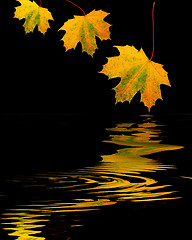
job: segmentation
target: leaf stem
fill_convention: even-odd
[[[83,12],[84,16],[86,15],[85,11],[80,7],[74,3],[69,0],[65,0],[68,2],[72,4],[77,7]]]
[[[39,5],[41,8],[42,4],[42,0],[40,0],[40,3]]]
[[[151,61],[153,57],[154,53],[154,12],[155,2],[153,3],[152,14],[152,31],[153,45],[153,49],[152,54],[150,60]]]

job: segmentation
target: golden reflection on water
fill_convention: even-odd
[[[15,179],[16,182],[23,182],[23,189],[28,188],[34,189],[38,188],[39,179],[42,183],[39,186],[49,192],[49,199],[39,195],[39,200],[33,200],[28,204],[18,205],[13,209],[8,209],[1,215],[1,222],[3,229],[8,231],[8,236],[15,236],[17,240],[43,240],[46,238],[42,236],[42,230],[46,225],[49,220],[50,216],[59,214],[64,218],[67,214],[71,214],[75,213],[73,220],[70,224],[71,227],[83,226],[83,222],[81,222],[81,212],[97,210],[104,206],[114,205],[119,201],[152,201],[174,199],[179,198],[178,194],[173,191],[170,184],[160,184],[155,178],[155,172],[165,170],[175,169],[174,165],[163,164],[161,161],[148,158],[144,156],[150,154],[163,151],[176,150],[183,147],[164,144],[161,143],[160,136],[162,126],[149,118],[144,122],[140,124],[126,123],[118,124],[113,128],[107,129],[110,133],[110,139],[103,142],[124,146],[112,155],[102,155],[103,161],[94,166],[63,172],[40,174],[34,176]],[[59,191],[62,198],[55,200],[53,196],[55,191]],[[63,230],[63,236],[60,232],[59,236],[69,240],[71,238]],[[42,180],[45,180],[43,185]]]
[[[25,210],[26,209],[14,209],[16,210],[12,212],[4,213],[2,218],[1,219],[5,221],[1,223],[5,226],[8,225],[7,227],[3,227],[4,230],[7,230],[12,232],[7,234],[10,236],[18,237],[15,239],[20,240],[45,240],[45,237],[36,236],[42,232],[43,231],[37,229],[46,226],[46,225],[42,223],[49,221],[48,218],[44,220],[44,214],[32,213],[31,214],[29,209]]]

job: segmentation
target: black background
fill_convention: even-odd
[[[141,0],[133,1],[103,1],[99,0],[87,1],[75,1],[87,14],[94,9],[111,13],[105,20],[112,25],[110,29],[111,33],[111,40],[101,41],[97,38],[98,47],[93,58],[82,51],[80,42],[74,51],[73,49],[66,52],[61,40],[65,31],[58,31],[66,21],[74,16],[83,14],[80,9],[64,0],[42,0],[42,7],[48,8],[56,21],[50,21],[50,30],[44,35],[38,31],[36,27],[33,33],[25,34],[23,26],[25,20],[19,20],[14,18],[15,7],[20,5],[18,1],[10,0],[6,12],[7,16],[1,54],[2,58],[0,89],[0,116],[2,149],[2,163],[10,172],[16,169],[27,169],[44,168],[50,164],[53,169],[53,158],[55,166],[60,168],[61,163],[69,164],[94,161],[98,159],[101,154],[109,150],[100,142],[107,137],[105,129],[115,122],[130,119],[138,121],[139,115],[147,113],[147,109],[140,101],[140,93],[136,94],[131,103],[126,102],[115,104],[115,92],[112,88],[117,85],[120,79],[109,79],[103,74],[99,74],[108,57],[114,56],[119,54],[114,45],[134,45],[138,50],[142,47],[149,58],[152,52],[152,0],[146,1]],[[176,126],[173,121],[175,114],[191,113],[191,68],[190,63],[191,49],[190,15],[187,6],[176,1],[157,0],[155,8],[155,52],[153,61],[164,65],[164,69],[168,72],[171,87],[161,85],[163,101],[157,99],[156,106],[151,108],[151,113],[161,115],[167,118],[167,114],[173,114],[170,119],[171,125]],[[186,132],[190,133],[189,128],[181,134],[182,139],[186,138]],[[178,134],[174,127],[168,133]],[[114,152],[113,145],[110,151]]]
[[[98,10],[101,9],[111,14],[104,19],[113,26],[110,27],[111,35],[111,40],[103,41],[97,39],[98,49],[92,58],[91,56],[81,52],[81,44],[78,44],[76,50],[70,50],[66,52],[61,39],[65,32],[57,30],[69,19],[73,18],[73,15],[81,15],[82,11],[64,0],[42,0],[42,7],[48,8],[52,14],[55,21],[49,21],[51,29],[44,35],[38,31],[36,27],[33,33],[25,34],[23,26],[24,19],[20,21],[14,18],[15,7],[20,5],[16,0],[10,0],[8,3],[6,32],[3,36],[4,44],[1,53],[3,57],[0,91],[1,113],[68,113],[72,114],[81,113],[101,115],[110,112],[120,114],[145,113],[147,110],[142,103],[139,103],[140,97],[140,92],[135,96],[131,104],[125,103],[120,103],[115,106],[115,92],[111,89],[118,83],[119,79],[114,80],[110,80],[102,74],[98,73],[107,61],[106,57],[114,56],[118,54],[118,50],[112,47],[115,45],[134,45],[138,50],[142,47],[148,57],[151,57],[152,47],[152,22],[151,18],[153,1],[151,0],[144,1],[140,0],[134,1],[105,1],[95,0],[89,1],[83,0],[74,2],[83,8],[87,14],[94,9]],[[157,0],[155,8],[155,53],[152,61],[163,64],[165,69],[168,73],[169,79],[172,87],[161,86],[164,101],[158,100],[155,107],[151,109],[151,113],[191,112],[190,81],[191,83],[190,61],[191,51],[190,18],[189,9],[185,4],[178,1]]]
[[[119,80],[110,80],[105,76],[98,73],[107,61],[106,57],[115,56],[119,52],[112,46],[117,45],[134,45],[138,50],[142,47],[148,57],[152,54],[152,22],[151,17],[153,0],[118,1],[90,0],[73,0],[88,13],[94,9],[109,12],[106,21],[111,24],[111,40],[101,42],[97,38],[98,50],[94,53],[94,58],[81,51],[81,44],[74,50],[65,51],[62,40],[64,32],[57,30],[69,19],[82,14],[80,10],[64,0],[42,0],[42,7],[48,8],[56,21],[50,21],[50,28],[44,37],[35,27],[34,32],[26,35],[22,26],[24,21],[13,18],[15,9],[20,4],[15,0],[8,0],[5,13],[7,17],[3,23],[1,53],[0,110],[0,126],[1,154],[0,179],[8,176],[22,173],[26,175],[31,172],[59,170],[78,167],[82,164],[93,165],[101,160],[101,154],[113,154],[119,146],[102,144],[102,139],[108,139],[109,133],[104,129],[113,123],[113,119],[117,119],[121,122],[128,117],[134,122],[143,122],[138,115],[148,111],[140,101],[140,96],[139,92],[130,104],[126,102],[115,105],[115,93],[113,89]],[[169,144],[179,144],[187,146],[183,151],[171,153],[167,157],[180,165],[181,173],[191,169],[191,137],[191,117],[176,118],[174,114],[187,113],[192,112],[191,101],[191,11],[184,1],[157,0],[155,8],[155,52],[153,61],[164,65],[164,69],[168,72],[169,79],[172,87],[161,86],[164,102],[158,100],[155,107],[151,109],[151,113],[158,113],[166,116],[169,126],[162,131],[162,140],[165,135]],[[184,234],[190,232],[188,220],[189,216],[185,218],[185,214],[191,212],[190,185],[181,184],[185,202],[178,207],[177,203],[170,208],[170,205],[155,206],[134,210],[126,216],[127,211],[124,207],[111,211],[92,219],[93,223],[88,232],[96,234],[95,239],[109,239],[108,232],[110,232],[110,239],[123,239],[129,230],[135,232],[141,237],[157,233],[163,237],[168,234],[171,238],[180,232],[183,238]],[[5,205],[28,198],[28,196],[20,195],[17,190],[11,189],[9,199]],[[152,232],[146,217],[155,228]],[[95,228],[95,221],[101,224],[100,228]],[[7,185],[0,184],[7,192]],[[6,239],[7,233],[3,232],[3,239]],[[170,118],[167,118],[167,113],[173,113]],[[107,238],[101,237],[104,231]],[[156,174],[157,178],[162,176]],[[1,209],[5,206],[1,204]],[[162,217],[164,226],[162,227]],[[125,217],[129,220],[124,221]],[[184,230],[181,226],[185,226]]]

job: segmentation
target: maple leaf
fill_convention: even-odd
[[[125,45],[127,46],[116,46],[120,52],[120,56],[112,57],[108,58],[108,62],[104,65],[103,70],[99,73],[103,73],[110,78],[121,77],[120,83],[114,88],[116,92],[116,102],[131,101],[135,94],[139,91],[141,92],[141,101],[148,107],[149,112],[150,109],[155,103],[157,99],[162,99],[160,87],[161,83],[170,86],[167,72],[163,69],[163,65],[154,62],[148,59],[142,48],[139,52],[134,46]]]
[[[82,46],[82,51],[86,52],[92,56],[97,48],[95,36],[99,37],[101,40],[105,40],[110,39],[110,34],[109,27],[112,26],[103,20],[109,13],[107,13],[101,10],[95,11],[97,10],[94,10],[90,12],[90,13],[83,16],[77,16],[75,15],[73,19],[71,19],[64,23],[64,25],[58,30],[65,30],[66,32],[63,38],[62,39],[64,42],[64,46],[66,49],[66,51],[70,49],[75,49],[76,46],[78,42],[81,42]]]
[[[20,20],[24,18],[25,18],[25,22],[23,26],[25,30],[25,33],[33,32],[34,29],[36,25],[38,26],[38,30],[42,33],[45,34],[45,33],[50,26],[49,25],[48,20],[53,20],[53,18],[50,12],[45,8],[43,8],[36,4],[34,1],[32,2],[28,0],[16,0],[18,1],[22,4],[16,8],[15,15],[14,17],[19,19]]]

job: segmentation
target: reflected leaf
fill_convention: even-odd
[[[105,143],[116,145],[121,148],[114,154],[101,156],[103,160],[94,166],[84,167],[79,169],[73,170],[40,174],[16,179],[12,181],[23,185],[23,190],[28,189],[29,186],[36,191],[38,187],[38,183],[40,183],[39,187],[45,191],[39,193],[39,200],[30,202],[29,204],[19,205],[12,209],[8,209],[2,214],[1,221],[4,230],[9,231],[8,235],[16,237],[17,240],[45,240],[42,231],[52,215],[60,216],[65,220],[69,214],[73,216],[70,224],[66,223],[62,226],[62,231],[54,228],[51,236],[58,236],[68,240],[68,235],[67,231],[68,227],[79,227],[84,225],[82,218],[83,213],[93,211],[97,211],[103,207],[114,205],[120,201],[129,201],[133,202],[154,201],[171,200],[180,198],[177,192],[173,190],[171,184],[159,182],[156,178],[155,172],[160,171],[172,170],[176,168],[173,164],[165,164],[158,160],[151,159],[146,155],[164,151],[177,150],[182,148],[182,146],[178,146],[163,144],[160,138],[161,128],[163,126],[148,118],[145,122],[136,125],[135,123],[121,123],[112,128],[106,129],[110,134],[109,140],[104,140]],[[62,199],[53,199],[54,194],[58,192]]]

